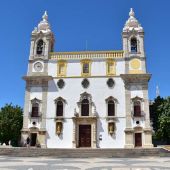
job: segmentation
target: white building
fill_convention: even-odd
[[[22,133],[22,142],[24,143],[29,135],[31,142],[31,146],[40,145],[49,148],[76,148],[80,147],[103,148],[123,148],[146,147],[152,147],[152,130],[150,126],[148,94],[148,82],[151,75],[147,73],[146,66],[146,59],[144,49],[144,31],[136,18],[132,9],[130,12],[122,33],[123,45],[123,51],[90,51],[68,52],[53,52],[54,40],[54,36],[52,31],[48,22],[48,16],[46,11],[42,18],[43,19],[33,31],[31,37],[31,44],[27,75],[23,77],[26,82],[24,114],[24,119]]]

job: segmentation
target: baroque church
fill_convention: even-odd
[[[140,147],[144,148],[153,147],[152,142],[152,129],[150,125],[148,93],[148,82],[151,76],[146,69],[146,58],[144,48],[144,32],[143,28],[135,17],[136,16],[132,8],[129,13],[129,17],[124,26],[122,33],[123,50],[119,51],[115,50],[105,51],[87,51],[65,52],[53,52],[55,39],[48,20],[47,12],[44,13],[42,20],[32,32],[31,37],[31,41],[27,75],[23,77],[26,83],[23,127],[21,131],[22,141],[23,146],[29,136],[31,146],[38,146],[44,148],[79,148],[83,147],[94,148],[129,148]]]

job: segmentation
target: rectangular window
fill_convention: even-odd
[[[32,112],[31,117],[38,117],[39,113],[39,106],[36,102],[36,104],[33,104],[32,108]]]
[[[60,76],[66,76],[66,62],[64,61],[59,61],[58,64],[58,70],[57,75]]]
[[[90,76],[91,65],[91,61],[89,60],[83,60],[82,62],[81,60],[82,68],[82,76]]]
[[[84,63],[83,66],[83,73],[89,73],[89,63]]]
[[[114,61],[109,59],[108,61],[107,59],[106,66],[107,67],[106,70],[107,70],[106,73],[108,75],[115,75],[115,62]]]

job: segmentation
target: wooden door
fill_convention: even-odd
[[[79,147],[91,147],[91,125],[79,125]]]
[[[135,147],[141,147],[142,145],[142,134],[140,133],[135,133]]]
[[[37,133],[31,133],[31,144],[29,145],[34,146],[36,145],[37,136]]]

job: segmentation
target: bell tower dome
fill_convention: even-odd
[[[49,23],[48,20],[48,15],[46,10],[44,14],[42,17],[42,19],[38,25],[38,27],[35,27],[33,31],[32,30],[31,39],[30,55],[29,59],[32,60],[39,58],[47,60],[49,56],[49,52],[51,52],[53,51],[54,41],[54,36]]]
[[[144,41],[143,43],[144,36],[144,32],[143,28],[135,17],[135,14],[132,8],[131,8],[129,13],[129,17],[124,26],[122,34],[123,42],[123,49],[125,53],[126,57],[136,54],[141,56],[139,57],[144,57]]]

